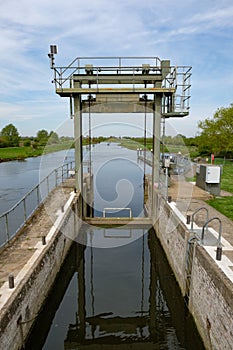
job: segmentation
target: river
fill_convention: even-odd
[[[35,186],[37,185],[39,181],[45,177],[52,171],[56,168],[60,166],[65,162],[68,162],[74,160],[74,150],[72,149],[68,151],[61,151],[54,153],[32,158],[28,158],[22,161],[12,161],[0,163],[0,215],[9,210],[15,204],[28,192]]]
[[[86,245],[81,245],[74,242],[71,249],[42,310],[39,314],[34,327],[25,347],[26,350],[49,350],[120,349],[146,350],[155,349],[200,350],[204,349],[192,318],[187,309],[176,281],[153,230],[120,228],[90,228],[82,233],[86,238]],[[102,217],[104,208],[119,208],[117,212],[111,209],[107,215],[128,215],[127,211],[120,208],[130,207],[134,216],[143,216],[143,165],[138,163],[136,152],[122,148],[115,144],[102,144],[92,148],[92,170],[94,174],[94,214]],[[10,205],[37,183],[41,173],[46,174],[61,164],[68,155],[64,151],[43,158],[29,159],[25,162],[13,162],[1,164],[1,175],[8,189],[7,191],[1,182],[2,198]],[[68,157],[73,160],[72,152]],[[88,161],[88,154],[83,158]],[[147,167],[146,172],[151,171]]]

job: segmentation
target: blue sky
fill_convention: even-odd
[[[49,67],[48,53],[50,44],[58,45],[57,65],[68,65],[76,56],[157,56],[161,59],[170,59],[172,65],[192,65],[191,111],[189,116],[183,119],[169,120],[168,133],[170,128],[188,137],[196,135],[198,121],[212,116],[218,107],[228,107],[233,101],[233,0],[174,1],[168,0],[159,1],[155,0],[84,0],[51,1],[45,0],[0,0],[1,11],[0,16],[0,73],[1,78],[0,89],[0,131],[7,123],[13,123],[18,129],[21,135],[35,135],[39,129],[60,130],[64,134],[66,128],[72,130],[72,122],[69,118],[69,105],[67,99],[63,99],[56,95],[52,83],[52,72]],[[131,123],[127,116],[120,116],[112,128],[109,116],[98,116],[98,121],[93,120],[93,125],[98,125],[96,134],[127,134],[127,128],[121,126],[123,122]],[[135,120],[135,128],[141,128],[141,121]],[[109,123],[102,130],[99,125]]]

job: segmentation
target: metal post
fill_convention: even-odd
[[[57,169],[55,169],[55,184],[56,188],[58,184],[58,176]]]
[[[167,201],[168,195],[168,167],[166,167],[165,170],[165,189],[166,191],[165,198]]]
[[[83,196],[83,179],[82,158],[82,113],[81,106],[82,108],[81,96],[82,95],[78,94],[74,96],[74,126],[75,148],[75,185],[78,193],[79,191],[81,195],[81,210],[80,215],[82,218]],[[80,82],[74,82],[74,87],[80,88],[81,85]]]
[[[13,289],[15,285],[14,284],[14,276],[13,275],[9,275],[8,280],[10,290],[11,289]]]
[[[40,202],[39,189],[39,184],[37,187],[37,201],[39,207]]]
[[[27,219],[26,210],[26,201],[24,197],[23,201],[24,209],[24,221],[25,223]]]
[[[5,225],[6,229],[7,241],[9,242],[10,239],[9,234],[9,225],[8,218],[8,214],[6,214],[5,217]]]
[[[49,195],[49,177],[48,175],[46,181],[47,179],[47,192]]]

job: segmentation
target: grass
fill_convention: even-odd
[[[230,219],[233,220],[233,197],[223,197],[219,198],[216,198],[212,200],[208,200],[207,203],[218,211],[226,216]]]
[[[45,154],[59,151],[68,149],[72,148],[73,144],[73,141],[71,141],[69,142],[56,144],[50,145],[48,145],[44,148],[42,153]]]
[[[233,164],[231,165],[227,165],[223,166],[223,169],[221,181],[221,189],[229,192],[233,193]]]
[[[41,154],[41,150],[39,149],[34,149],[30,147],[8,147],[6,148],[1,148],[0,151],[0,159],[3,160],[26,159],[24,158],[37,156]]]
[[[189,182],[196,182],[196,176],[192,176],[194,177],[185,177],[186,181]]]
[[[0,148],[0,161],[17,160],[22,160],[30,157],[34,157],[49,153],[67,149],[71,148],[72,144],[72,142],[65,142],[67,143],[62,143],[51,145],[44,147],[33,148],[29,146],[30,147],[16,147]]]
[[[233,163],[232,159],[216,158],[214,160],[214,165],[233,165]],[[209,156],[209,158],[209,164],[211,161]]]
[[[229,196],[227,197],[222,197],[220,198],[218,197],[207,201],[207,203],[230,219],[233,220],[233,196]],[[224,166],[223,167],[223,171],[221,179],[221,189],[224,190],[233,194],[233,180],[232,182],[233,176],[233,165],[226,165]]]
[[[176,153],[181,152],[181,154],[186,155],[190,154],[190,158],[196,151],[196,147],[192,146],[188,147],[184,145],[177,145],[165,144],[164,151],[167,153]],[[130,149],[135,150],[138,148],[144,148],[144,139],[142,138],[133,138],[131,139],[125,138],[118,140],[120,145],[123,147]],[[146,141],[146,148],[149,150],[153,149],[153,142],[152,138],[148,138]],[[162,150],[162,145],[161,147],[161,152]]]

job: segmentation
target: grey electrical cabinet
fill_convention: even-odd
[[[221,168],[220,166],[210,165],[204,165],[198,164],[196,168],[196,185],[201,188],[216,196],[220,195],[221,172]]]

